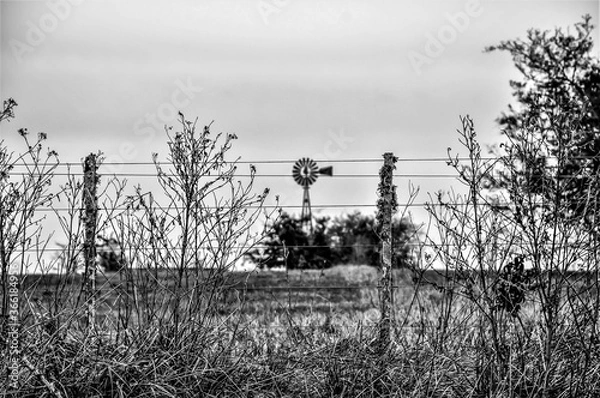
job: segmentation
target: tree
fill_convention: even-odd
[[[377,244],[377,237],[375,231],[374,218],[360,213],[357,211],[346,215],[335,217],[330,228],[331,235],[335,236],[334,243],[335,260],[339,263],[352,264],[370,264],[375,265],[378,259]]]
[[[380,240],[375,228],[375,217],[356,212],[336,217],[332,219],[328,217],[316,217],[312,238],[303,230],[301,220],[284,212],[274,224],[267,235],[264,248],[251,251],[248,256],[262,268],[269,268],[284,266],[290,269],[303,268],[324,268],[336,264],[366,264],[375,266],[379,265],[379,250]],[[414,239],[416,230],[412,224],[402,219],[395,219],[393,223],[394,245],[394,266],[400,267],[406,264],[410,259],[410,247],[407,243]]]
[[[379,265],[379,257],[380,239],[377,234],[375,225],[376,221],[374,216],[362,214],[356,210],[356,212],[334,218],[329,231],[334,243],[335,262],[342,264],[366,264],[375,266]],[[392,226],[394,256],[393,261],[393,267],[404,267],[410,260],[410,243],[416,236],[416,229],[411,223],[403,219],[394,219]]]
[[[464,117],[459,141],[468,152],[468,158],[450,157],[449,163],[467,189],[466,193],[438,194],[436,204],[427,205],[439,237],[429,238],[431,252],[425,253],[419,281],[427,280],[425,270],[440,272],[439,265],[444,266],[442,283],[430,282],[442,295],[432,311],[442,313],[435,327],[434,348],[444,351],[449,337],[458,328],[470,328],[474,331],[472,356],[475,370],[475,393],[479,396],[495,396],[514,395],[514,391],[535,390],[545,397],[569,390],[572,396],[595,396],[589,375],[594,375],[599,331],[600,301],[599,237],[593,224],[586,225],[585,219],[594,220],[599,209],[597,198],[590,198],[590,204],[580,215],[571,210],[572,201],[564,196],[563,188],[565,181],[539,165],[537,158],[551,150],[549,140],[539,140],[545,123],[534,123],[524,126],[519,139],[499,158],[483,157],[472,119]],[[560,132],[574,134],[574,126],[562,114],[551,114],[547,121]],[[486,185],[490,171],[502,167],[503,183],[501,189],[490,190]],[[568,159],[565,140],[561,140],[556,148],[558,156],[554,161],[559,170]],[[600,175],[589,176],[590,192],[600,186]],[[534,173],[545,173],[542,180]],[[526,369],[534,370],[525,377]],[[504,390],[510,384],[511,392]]]
[[[526,39],[504,41],[486,51],[508,51],[523,79],[510,82],[518,106],[511,106],[498,119],[505,142],[493,151],[498,157],[491,159],[482,158],[472,119],[464,118],[460,141],[470,153],[466,163],[454,156],[449,162],[469,191],[464,195],[439,196],[437,205],[429,208],[441,236],[432,243],[435,255],[429,257],[431,264],[438,260],[445,265],[446,283],[441,308],[450,308],[458,302],[479,325],[477,340],[482,342],[476,354],[478,393],[488,396],[500,395],[497,390],[514,378],[514,370],[532,366],[531,357],[538,363],[535,367],[543,370],[531,379],[540,380],[537,388],[543,397],[567,387],[577,396],[588,395],[589,387],[585,378],[562,383],[565,374],[591,374],[589,350],[594,352],[598,334],[599,295],[587,292],[597,292],[600,281],[598,220],[600,181],[600,70],[598,58],[592,55],[591,23],[588,15],[571,32],[530,30]],[[440,336],[452,331],[452,321],[465,325],[461,319],[439,322]],[[533,334],[541,336],[535,348],[527,338]],[[457,293],[466,300],[466,304],[453,297]],[[505,349],[516,344],[518,348],[511,352]],[[537,354],[523,355],[527,350]]]
[[[117,272],[122,269],[125,265],[122,255],[121,248],[117,239],[113,238],[106,238],[102,236],[98,236],[97,250],[99,258],[99,265],[106,272]]]
[[[521,163],[520,176],[529,175],[527,189],[534,194],[548,192],[544,187],[554,181],[559,182],[562,199],[569,202],[560,216],[566,219],[582,217],[588,225],[593,224],[590,198],[595,198],[598,189],[592,182],[600,170],[600,62],[592,53],[593,42],[591,35],[593,28],[590,22],[590,15],[585,15],[582,22],[575,23],[575,32],[565,32],[558,27],[554,32],[529,29],[526,40],[517,39],[502,42],[498,45],[488,47],[486,51],[506,51],[510,53],[516,68],[520,71],[523,77],[521,81],[510,80],[510,84],[519,107],[510,106],[497,120],[507,141],[503,145],[507,152],[522,153],[527,139],[544,143],[543,147],[537,147],[535,157],[528,156],[528,161],[509,156],[512,161],[516,160]],[[507,186],[505,173],[492,182],[498,186]]]
[[[263,248],[258,248],[249,252],[248,257],[262,268],[286,267],[290,269],[323,268],[330,267],[332,258],[330,244],[330,239],[327,233],[327,227],[328,217],[316,217],[315,222],[313,239],[303,230],[301,220],[283,211],[280,216],[273,224],[266,235]]]

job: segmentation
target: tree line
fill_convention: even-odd
[[[307,231],[299,217],[283,212],[273,224],[260,247],[254,248],[248,253],[248,257],[262,269],[280,267],[291,269],[321,269],[340,264],[364,264],[376,266],[379,262],[380,239],[378,235],[375,216],[356,211],[333,217],[327,216],[315,217],[313,221],[313,230],[312,234]],[[393,222],[393,248],[394,252],[393,263],[395,267],[404,267],[411,261],[412,243],[417,239],[417,228],[407,219],[396,218]]]

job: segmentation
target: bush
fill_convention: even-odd
[[[356,212],[336,217],[332,219],[328,217],[317,217],[314,221],[315,225],[312,237],[302,228],[302,223],[300,219],[283,212],[271,227],[264,242],[264,248],[254,250],[249,253],[250,258],[262,268],[285,267],[289,269],[326,268],[336,264],[365,264],[375,266],[379,266],[379,255],[380,239],[375,229],[375,217]],[[402,219],[395,219],[392,226],[394,241],[394,266],[399,268],[407,266],[411,261],[412,244],[416,239],[416,229],[409,221]]]

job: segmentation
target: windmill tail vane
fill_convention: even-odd
[[[309,190],[311,185],[318,179],[319,175],[332,176],[333,174],[333,168],[330,166],[319,168],[314,160],[305,157],[296,161],[293,167],[292,174],[293,177],[296,182],[303,187],[303,197],[301,217],[301,222],[310,231],[311,235],[313,231],[312,224],[312,214]]]
[[[332,176],[333,174],[333,168],[332,166],[329,166],[318,169],[318,171],[319,175],[323,175]]]

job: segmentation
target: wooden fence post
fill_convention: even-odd
[[[384,153],[384,164],[380,170],[380,182],[378,187],[377,218],[378,229],[381,242],[380,262],[381,266],[381,278],[378,285],[380,305],[379,345],[382,354],[389,346],[391,339],[392,305],[393,299],[393,286],[392,263],[393,256],[392,241],[392,219],[397,207],[396,188],[393,184],[393,173],[397,159],[392,153]]]
[[[83,203],[84,241],[83,247],[85,267],[84,278],[85,295],[87,303],[87,324],[88,330],[95,329],[96,307],[96,269],[97,265],[96,260],[96,231],[98,207],[97,204],[97,187],[99,180],[97,173],[97,155],[91,154],[85,158],[84,165],[84,184],[82,196]]]

